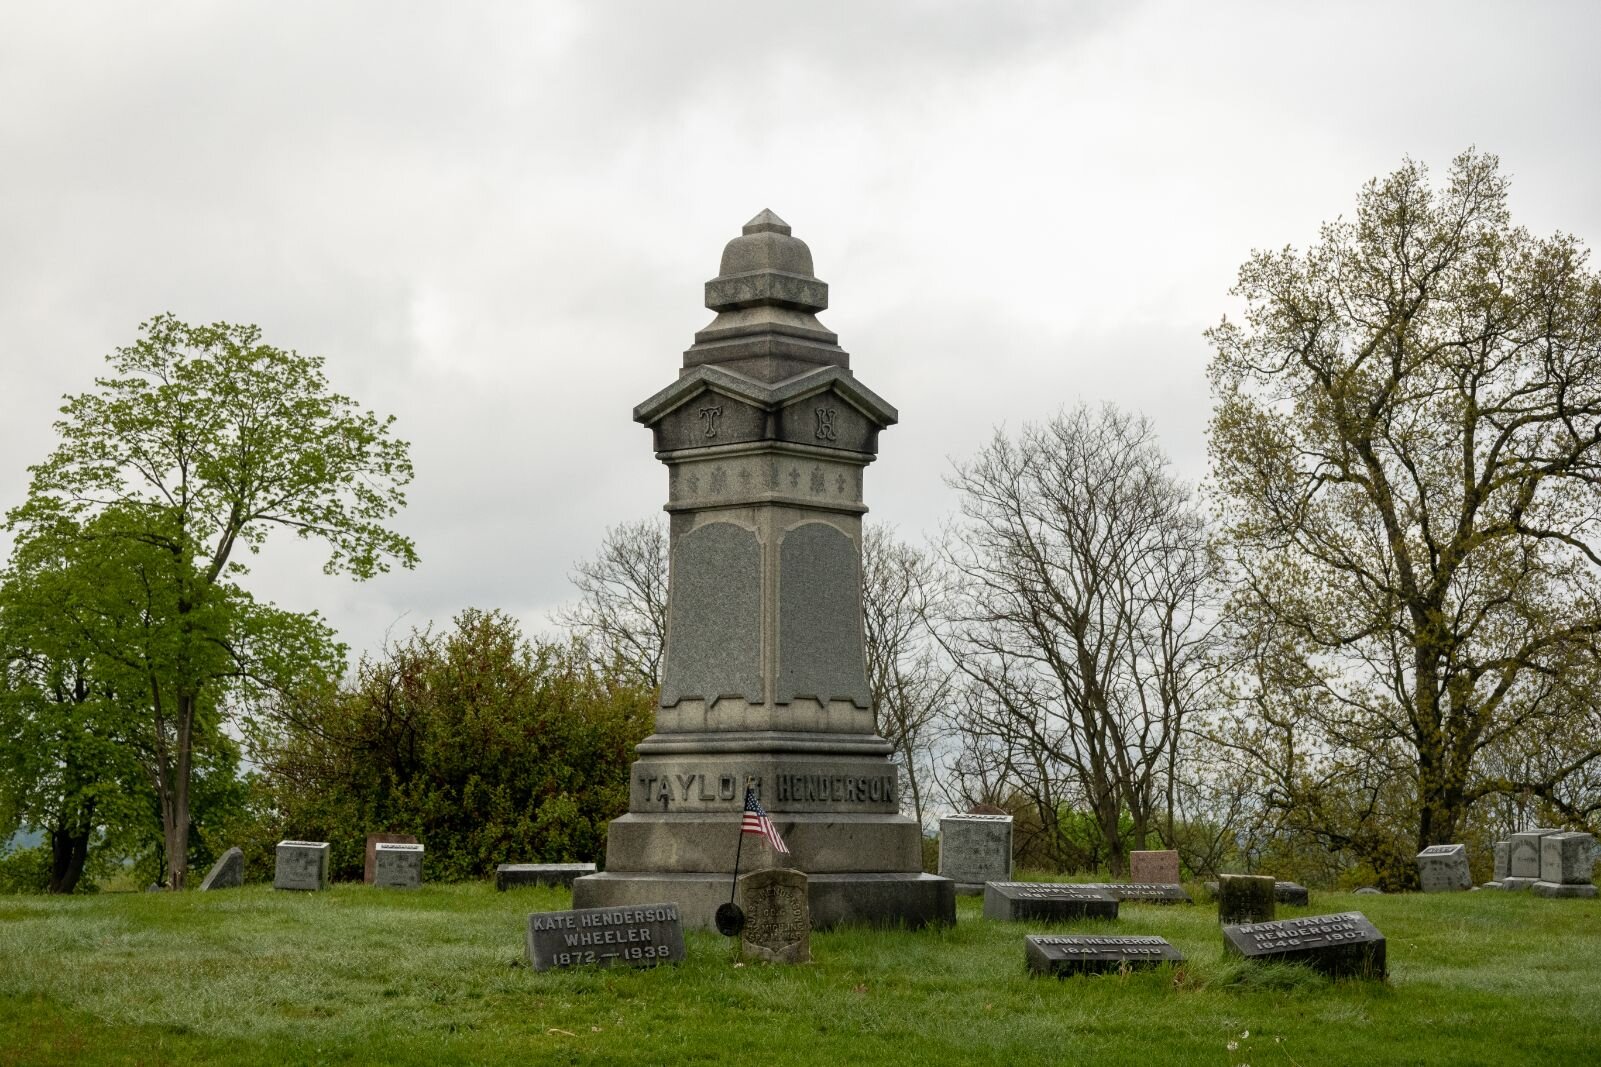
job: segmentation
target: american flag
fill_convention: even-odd
[[[747,787],[742,827],[742,833],[755,834],[765,838],[778,853],[789,854],[789,850],[757,798],[753,788]]]

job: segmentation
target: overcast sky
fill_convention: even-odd
[[[0,4],[0,509],[24,499],[28,466],[49,453],[60,397],[89,388],[105,357],[153,314],[260,324],[269,343],[325,356],[334,387],[397,419],[418,471],[398,526],[418,542],[420,568],[360,584],[319,574],[322,555],[282,537],[271,542],[247,584],[287,608],[321,610],[357,652],[467,606],[507,608],[536,631],[571,591],[566,575],[614,523],[658,513],[667,481],[630,409],[673,378],[694,332],[710,320],[701,289],[742,222],[770,206],[809,244],[833,306],[820,317],[839,334],[857,377],[901,410],[865,483],[873,516],[918,539],[955,507],[943,475],[991,434],[1080,401],[1110,401],[1152,416],[1181,474],[1204,474],[1208,350],[1201,331],[1233,307],[1226,291],[1251,248],[1308,244],[1319,222],[1350,211],[1361,184],[1412,155],[1441,172],[1468,145],[1496,153],[1513,179],[1513,218],[1539,233],[1560,229],[1601,245],[1600,5],[1591,3],[710,3],[280,3]]]

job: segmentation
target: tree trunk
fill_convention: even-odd
[[[169,784],[172,796],[170,805],[171,817],[166,820],[169,886],[174,891],[180,891],[184,888],[187,869],[187,851],[190,823],[189,799],[192,758],[192,730],[197,703],[196,694],[182,694],[178,700],[178,712],[175,768]]]
[[[71,894],[81,878],[87,856],[91,820],[84,818],[78,827],[61,826],[51,830],[52,866],[48,891],[52,894]]]

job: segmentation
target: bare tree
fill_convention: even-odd
[[[608,529],[595,558],[578,563],[569,577],[580,593],[579,603],[556,614],[558,622],[588,640],[597,657],[608,663],[619,660],[632,668],[652,686],[659,687],[666,635],[669,553],[668,535],[664,522],[649,519],[626,522]]]
[[[955,673],[927,630],[927,608],[937,580],[937,562],[925,552],[896,539],[892,529],[877,525],[864,526],[862,556],[864,615],[868,680],[878,728],[895,746],[915,818],[922,824],[936,741]]]
[[[1108,407],[1063,412],[1043,426],[1025,426],[1015,440],[1000,431],[972,462],[958,466],[950,482],[962,495],[961,517],[949,533],[942,553],[954,580],[940,626],[942,644],[985,697],[968,702],[969,729],[1004,740],[1009,775],[1034,801],[1047,829],[1062,817],[1065,781],[1092,816],[1113,874],[1124,871],[1123,813],[1133,816],[1135,842],[1171,826],[1175,798],[1172,783],[1185,717],[1205,696],[1210,676],[1212,569],[1205,524],[1187,488],[1171,475],[1148,420]]]

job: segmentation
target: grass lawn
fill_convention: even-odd
[[[687,964],[659,969],[532,973],[523,960],[525,915],[570,906],[565,890],[495,891],[487,883],[392,891],[343,884],[321,894],[278,893],[263,885],[203,894],[129,893],[67,898],[0,897],[0,1064],[167,1063],[657,1063],[1006,1064],[1271,1065],[1601,1063],[1601,901],[1551,900],[1493,892],[1375,897],[1314,893],[1312,908],[1280,908],[1280,917],[1360,909],[1388,936],[1389,982],[1330,981],[1303,969],[1226,960],[1213,908],[1124,904],[1117,923],[1005,924],[983,920],[975,898],[961,898],[956,928],[918,932],[852,930],[814,935],[812,966],[735,966],[724,938],[690,933]],[[1182,965],[1122,976],[1038,979],[1024,972],[1022,934],[1049,930],[1164,935],[1190,958]]]

